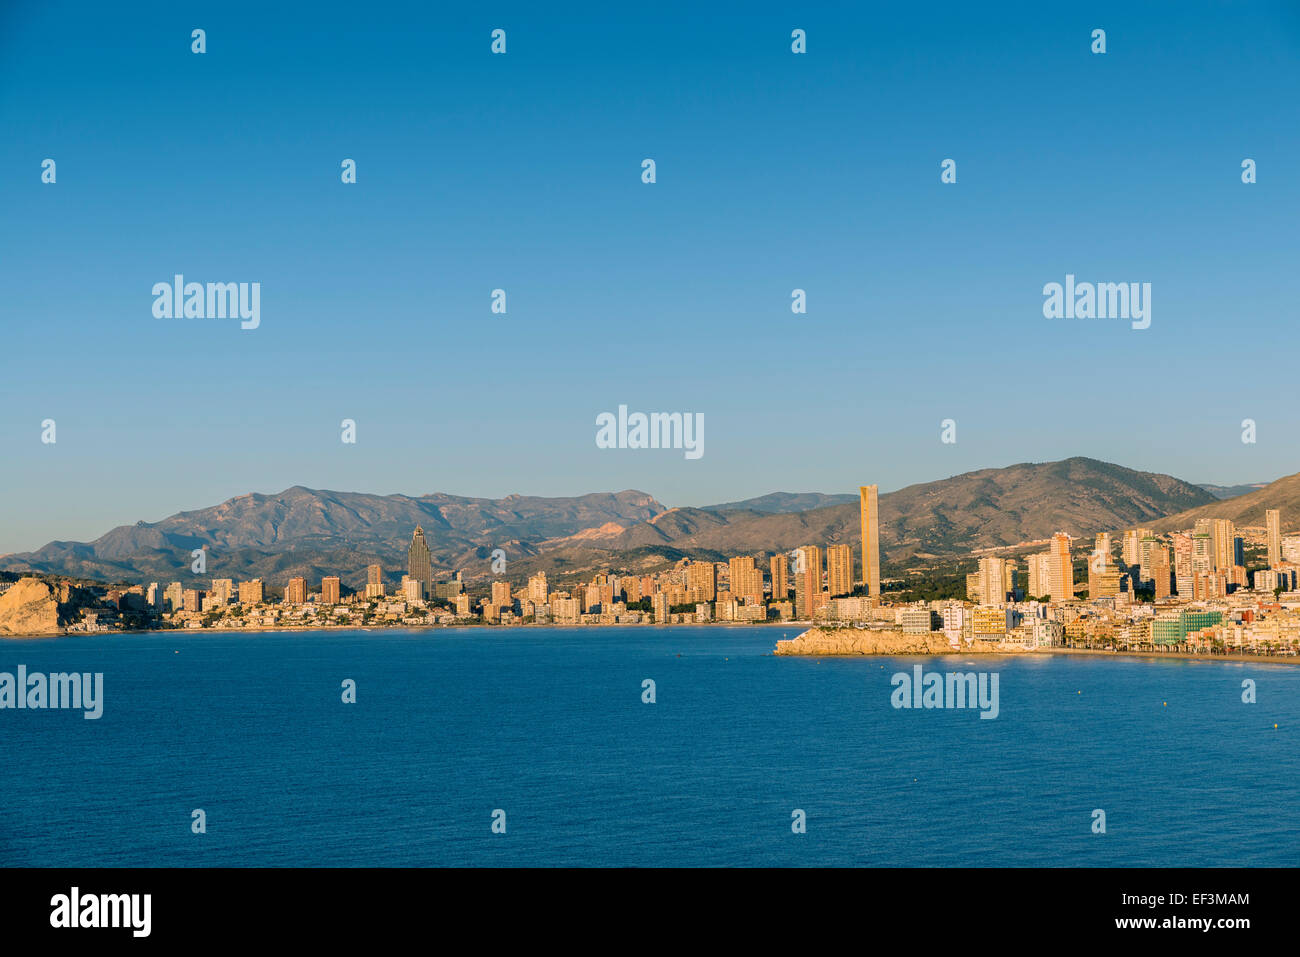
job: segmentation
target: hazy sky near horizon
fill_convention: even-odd
[[[1295,472],[1300,151],[1300,3],[771,4],[535,5],[133,4],[131,14],[109,4],[18,1],[0,6],[0,553],[96,537],[112,527],[294,485],[371,492],[564,495],[638,487],[670,505],[704,505],[780,490],[846,492],[871,481],[886,491],[979,468],[1084,455],[1199,482],[1252,483]],[[260,327],[243,331],[236,320],[155,318],[151,288],[179,272],[192,282],[261,282]],[[1116,319],[1044,319],[1042,288],[1071,274],[1080,281],[1152,283],[1150,329]],[[596,447],[596,415],[628,409],[704,414],[704,454]],[[491,30],[507,30],[507,54],[490,53]],[[807,315],[791,314],[792,289],[807,290]],[[206,29],[207,53],[191,54],[191,29]],[[807,30],[807,54],[790,52],[792,29]],[[1257,161],[1258,183],[1241,183],[1242,159]],[[1090,52],[1092,29],[1106,29],[1107,53]],[[507,314],[489,311],[494,288],[507,291]],[[339,182],[344,158],[357,161],[357,183]],[[957,184],[939,182],[944,159],[957,161]],[[342,419],[357,422],[357,443],[340,442]],[[41,183],[43,159],[57,161],[57,183]],[[656,160],[657,183],[641,182],[642,159]],[[56,420],[57,442],[42,444],[42,420]],[[956,419],[957,443],[939,441],[946,418]],[[1245,418],[1257,421],[1257,442],[1241,442]]]

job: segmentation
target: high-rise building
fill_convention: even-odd
[[[1124,531],[1122,550],[1122,560],[1125,566],[1131,568],[1140,565],[1140,544],[1142,539],[1152,534],[1150,529],[1137,528]]]
[[[1007,564],[1004,559],[993,557],[980,558],[978,564],[978,584],[976,589],[979,602],[985,604],[997,604],[1007,601],[1007,594],[1014,588],[1006,581]]]
[[[716,596],[716,570],[713,562],[694,562],[687,567],[687,586],[692,594],[692,601],[699,602],[713,601]]]
[[[1148,557],[1149,578],[1154,584],[1154,600],[1159,601],[1169,598],[1171,594],[1171,583],[1172,573],[1167,550],[1164,545],[1160,545],[1153,550]]]
[[[1121,588],[1122,573],[1116,568],[1106,568],[1098,570],[1090,563],[1088,571],[1088,599],[1109,598],[1119,595]]]
[[[1270,569],[1275,567],[1282,562],[1280,509],[1269,509],[1265,512],[1267,536],[1267,563]]]
[[[788,598],[789,586],[788,562],[787,557],[784,553],[779,553],[772,556],[770,560],[770,575],[771,597],[772,601],[783,601]]]
[[[1098,572],[1103,572],[1107,570],[1111,560],[1111,549],[1110,534],[1106,532],[1096,533],[1094,550],[1090,568]]]
[[[505,581],[494,581],[491,586],[492,604],[502,607],[508,608],[512,607],[513,603],[510,584]]]
[[[408,575],[421,582],[423,593],[428,594],[432,586],[432,575],[430,551],[422,527],[417,524],[408,551]]]
[[[1213,572],[1213,536],[1208,531],[1195,531],[1191,537],[1191,552],[1192,570],[1194,575],[1204,575]]]
[[[1058,532],[1052,536],[1049,552],[1050,559],[1049,574],[1050,596],[1054,602],[1068,601],[1074,598],[1073,566],[1070,552],[1071,540],[1067,534]]]
[[[1151,567],[1151,557],[1155,552],[1163,547],[1160,539],[1153,534],[1148,534],[1142,538],[1139,544],[1139,579],[1144,582],[1152,580]]]
[[[321,599],[322,604],[334,605],[340,603],[340,579],[336,576],[331,576],[322,578]]]
[[[527,598],[538,605],[546,604],[548,595],[548,580],[545,571],[540,571],[528,578]]]
[[[1051,555],[1049,551],[1028,556],[1028,581],[1027,585],[1028,597],[1032,599],[1041,598],[1049,595],[1051,590]]]
[[[876,597],[880,595],[879,519],[878,510],[878,485],[860,486],[860,515],[862,546],[864,583],[869,596]]]
[[[853,587],[853,554],[849,545],[845,544],[828,545],[826,553],[828,596],[832,598],[851,594]]]
[[[232,579],[227,578],[212,580],[212,588],[211,595],[215,597],[220,604],[226,604],[230,602],[234,596],[234,584]]]
[[[746,599],[751,602],[761,602],[763,598],[763,583],[761,570],[757,568],[753,556],[739,556],[729,560],[729,575],[730,589],[732,596],[738,599]]]
[[[285,601],[288,604],[295,604],[300,605],[306,603],[306,581],[304,577],[294,577],[290,579],[286,588]]]
[[[241,604],[257,604],[264,601],[264,583],[259,577],[250,581],[240,582],[238,586],[239,600]]]
[[[804,546],[796,550],[794,575],[796,595],[795,599],[797,614],[811,619],[822,602],[822,560],[821,549],[816,546]]]
[[[1229,572],[1236,563],[1235,528],[1234,523],[1228,519],[1213,519],[1211,525],[1213,564],[1213,570],[1221,572]]]

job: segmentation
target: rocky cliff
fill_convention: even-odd
[[[1018,646],[1007,647],[997,643],[981,642],[965,642],[958,648],[953,648],[942,633],[906,635],[898,631],[871,631],[848,628],[827,629],[813,628],[790,640],[778,641],[774,653],[778,655],[804,656],[889,655],[939,655],[960,653],[971,654],[1002,654],[1024,651]]]
[[[59,634],[61,630],[59,623],[59,605],[57,597],[48,585],[36,578],[22,578],[0,597],[0,636],[21,637],[30,637]]]

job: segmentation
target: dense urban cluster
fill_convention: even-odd
[[[881,596],[877,487],[860,488],[862,546],[860,567],[850,544],[806,545],[787,553],[735,556],[724,562],[682,560],[668,570],[644,575],[601,573],[584,582],[555,586],[542,570],[520,587],[496,579],[479,598],[469,595],[461,571],[435,578],[425,531],[417,526],[409,543],[406,572],[394,586],[381,565],[370,565],[364,587],[348,588],[335,576],[322,577],[318,588],[301,576],[288,579],[281,595],[271,596],[263,580],[214,579],[206,591],[176,582],[106,588],[82,604],[67,630],[90,632],[149,627],[264,629],[277,627],[685,623],[794,621],[916,634],[942,633],[953,647],[973,641],[1010,643],[1028,648],[1076,647],[1216,653],[1235,651],[1288,655],[1300,652],[1300,535],[1282,536],[1280,511],[1268,509],[1263,526],[1238,528],[1228,519],[1203,519],[1191,529],[1162,534],[1143,528],[1098,533],[1085,555],[1067,533],[1055,533],[1042,551],[1016,557],[977,555],[977,569],[966,577],[966,600],[888,601]],[[1248,567],[1247,549],[1261,550],[1259,567]]]

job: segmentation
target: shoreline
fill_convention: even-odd
[[[954,647],[940,634],[934,633],[906,635],[896,631],[869,631],[854,629],[823,629],[813,628],[791,639],[778,642],[773,652],[774,656],[811,658],[830,657],[844,658],[861,657],[972,657],[999,658],[1054,655],[1166,660],[1207,661],[1300,665],[1300,656],[1263,653],[1232,652],[1219,654],[1184,651],[1119,650],[1091,648],[1055,647],[1026,648],[1022,646],[983,641]]]
[[[54,634],[0,635],[0,640],[29,641],[76,637],[112,638],[161,634],[209,636],[221,634],[250,634],[263,635],[281,632],[329,632],[336,631],[381,632],[385,631],[404,632],[481,629],[504,633],[527,629],[575,628],[590,629],[610,629],[714,627],[718,628],[794,626],[807,627],[809,622],[714,622],[681,624],[640,623],[600,624],[595,623],[490,625],[478,621],[444,625],[359,625],[306,624],[250,628],[159,628],[96,632],[62,632]],[[1239,653],[1219,654],[1054,647],[1050,648],[1011,647],[1000,649],[988,642],[977,648],[928,647],[924,649],[894,648],[876,651],[846,650],[788,650],[799,639],[816,630],[815,626],[779,643],[787,648],[768,653],[775,657],[820,658],[824,657],[857,658],[912,657],[916,658],[967,657],[997,658],[1062,655],[1103,657],[1300,665],[1300,656]]]
[[[288,632],[303,631],[429,631],[472,628],[505,632],[527,629],[574,628],[593,629],[614,628],[673,628],[710,627],[729,628],[742,627],[809,626],[809,622],[721,622],[717,621],[669,624],[652,622],[628,623],[523,623],[511,625],[499,625],[470,621],[451,624],[393,624],[377,625],[347,624],[277,625],[253,628],[160,628],[130,629],[92,632],[76,631],[62,631],[55,633],[17,634],[0,634],[0,642],[6,640],[25,641],[77,637],[96,637],[105,638],[161,634],[197,634],[202,635]]]
[[[935,658],[956,657],[1004,659],[1062,655],[1098,656],[1112,658],[1141,658],[1163,660],[1186,660],[1190,661],[1264,663],[1300,665],[1300,656],[1290,656],[1242,654],[1198,654],[1186,652],[1114,651],[1100,649],[1047,648],[994,651],[955,648],[948,651],[895,651],[871,653],[859,652],[832,653],[815,651],[805,652],[782,652],[774,657],[809,658]]]

